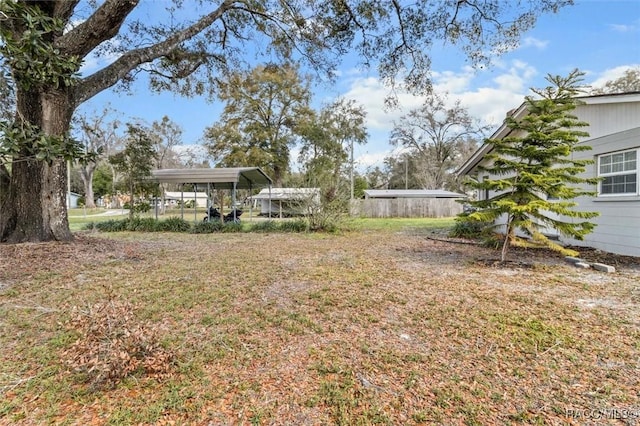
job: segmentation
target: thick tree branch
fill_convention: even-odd
[[[393,5],[396,12],[397,17],[399,26],[399,30],[401,35],[402,41],[401,45],[404,47],[408,47],[411,45],[407,41],[405,32],[406,26],[402,16],[402,8],[397,0],[393,0]],[[396,50],[397,50],[401,47],[397,47]]]
[[[60,1],[56,2],[54,7],[53,16],[66,22],[67,22],[72,15],[74,10],[76,6],[81,0],[66,0],[64,1]]]
[[[108,66],[82,80],[74,89],[73,103],[77,106],[109,87],[113,86],[139,65],[150,62],[168,54],[182,43],[192,38],[221,18],[227,11],[234,8],[235,0],[225,0],[216,10],[204,16],[194,24],[179,31],[162,41],[150,46],[129,51],[123,55],[117,60]]]
[[[83,58],[96,47],[103,42],[112,38],[117,35],[125,19],[129,14],[138,4],[140,0],[106,0],[91,16],[91,17],[55,41],[55,45],[63,55],[72,56],[76,56]]]

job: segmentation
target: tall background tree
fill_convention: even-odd
[[[234,73],[226,83],[221,84],[219,96],[225,105],[219,121],[205,131],[205,144],[218,165],[227,167],[250,166],[259,166],[273,179],[276,186],[280,186],[289,171],[290,161],[290,149],[296,142],[295,130],[298,122],[305,119],[311,112],[309,105],[311,100],[310,83],[309,79],[301,76],[296,66],[269,64],[258,66],[248,73]]]
[[[149,133],[155,152],[155,166],[158,169],[171,168],[178,168],[183,164],[178,154],[175,150],[177,146],[182,144],[182,128],[165,115],[161,120],[152,122]],[[167,183],[161,183],[160,185],[163,189],[161,195],[160,210],[164,215],[165,209],[165,191],[169,189],[171,185]]]
[[[438,94],[434,92],[427,96],[421,107],[411,111],[400,118],[399,122],[394,123],[394,128],[391,134],[390,141],[393,146],[404,148],[403,153],[405,167],[412,166],[412,183],[419,188],[430,189],[455,189],[455,180],[453,176],[456,168],[464,162],[477,146],[476,139],[481,139],[487,128],[471,117],[466,108],[462,106],[460,101],[456,100],[452,105],[448,105],[448,94]]]
[[[408,151],[393,156],[389,156],[384,159],[384,165],[382,171],[385,177],[384,189],[419,189],[423,188],[422,181],[418,179],[420,172],[418,169],[418,162],[415,153]]]
[[[106,0],[102,2],[82,2],[78,0],[18,0],[0,2],[0,52],[2,63],[15,85],[17,113],[13,123],[5,123],[0,130],[2,134],[0,174],[9,189],[0,193],[0,241],[17,241],[71,240],[66,207],[66,160],[82,156],[82,150],[67,137],[72,115],[79,106],[99,93],[118,84],[125,89],[139,76],[146,74],[153,90],[174,90],[186,95],[214,92],[216,87],[211,82],[222,78],[229,69],[243,68],[251,50],[261,57],[301,61],[326,76],[334,71],[340,55],[351,50],[356,52],[363,65],[376,64],[379,76],[390,85],[398,83],[413,91],[428,91],[430,87],[430,47],[434,41],[443,39],[465,52],[473,64],[488,63],[488,52],[504,51],[515,45],[522,33],[533,26],[538,15],[571,4],[573,0],[544,0],[521,2],[506,0],[435,2],[420,0],[411,3],[340,0],[268,0],[257,2],[242,0],[201,1],[184,8],[181,0],[153,4],[153,14],[136,12],[145,5],[142,0]],[[77,75],[81,63],[91,54],[112,55],[117,59],[89,75]]]
[[[355,178],[355,167],[353,155],[353,145],[366,143],[368,136],[365,124],[366,112],[363,107],[352,100],[340,98],[319,111],[309,115],[307,120],[301,121],[297,127],[301,141],[299,160],[306,184],[313,187],[318,186],[337,186],[338,180],[347,178],[351,185]]]
[[[528,113],[520,119],[509,116],[504,123],[513,131],[503,139],[490,139],[485,142],[492,146],[492,150],[486,157],[489,165],[479,168],[490,178],[470,183],[471,187],[485,191],[492,191],[494,195],[487,199],[469,202],[479,210],[460,219],[494,224],[505,227],[501,258],[505,262],[510,245],[529,245],[528,241],[518,236],[515,230],[521,230],[537,244],[568,254],[576,254],[547,239],[543,232],[546,227],[555,229],[563,235],[580,240],[593,229],[594,224],[587,220],[598,215],[594,212],[581,212],[571,209],[577,204],[573,200],[579,196],[595,194],[584,189],[585,185],[596,185],[598,178],[583,178],[579,175],[585,171],[585,166],[594,161],[572,159],[572,152],[590,150],[589,146],[580,143],[580,138],[587,137],[588,133],[582,130],[588,123],[579,121],[573,113],[578,101],[574,98],[584,90],[580,85],[583,73],[575,70],[565,77],[548,75],[551,86],[533,91],[539,97],[528,96],[525,101]],[[505,216],[505,221],[495,222]]]
[[[135,213],[145,210],[138,201],[139,197],[146,195],[151,195],[155,188],[156,184],[151,181],[151,172],[157,159],[157,153],[154,146],[154,142],[148,129],[138,124],[132,124],[128,123],[124,149],[120,152],[110,157],[109,162],[114,165],[114,169],[120,174],[122,178],[120,182],[122,189],[127,193],[129,201],[129,218],[133,218]]]
[[[156,169],[178,167],[182,164],[175,150],[177,146],[182,144],[182,135],[183,131],[180,126],[165,115],[158,121],[153,122],[149,130],[149,135],[153,143],[156,154]]]
[[[301,141],[299,160],[304,187],[320,188],[320,203],[310,203],[309,221],[311,229],[332,229],[349,211],[349,200],[354,198],[356,189],[356,178],[353,151],[354,144],[364,144],[369,136],[365,125],[366,113],[363,107],[354,101],[341,98],[311,114],[297,126]]]
[[[83,184],[85,200],[85,206],[88,208],[95,208],[94,192],[93,183],[94,173],[99,164],[113,154],[121,143],[121,137],[118,132],[120,125],[119,120],[110,118],[113,112],[110,108],[105,108],[101,113],[93,115],[82,114],[75,117],[74,122],[76,130],[76,136],[84,148],[85,152],[94,154],[93,158],[89,160],[79,162],[78,166]]]

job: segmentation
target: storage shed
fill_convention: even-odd
[[[260,204],[260,214],[268,216],[292,216],[306,214],[310,203],[320,204],[320,192],[319,188],[265,188],[251,198]]]
[[[458,201],[468,197],[463,194],[442,190],[424,190],[409,189],[405,190],[364,190],[365,199],[353,204],[352,214],[361,217],[379,218],[394,217],[453,217],[462,212],[463,205]]]

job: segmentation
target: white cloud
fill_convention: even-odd
[[[377,78],[371,77],[365,78],[356,78],[351,81],[349,90],[341,96],[347,99],[353,99],[359,104],[364,106],[367,112],[367,120],[366,125],[369,130],[390,130],[393,126],[393,121],[398,119],[404,112],[397,110],[389,110],[385,107],[384,100],[389,95],[389,91]],[[419,105],[420,101],[414,102],[409,95],[403,94],[399,95],[401,105],[411,105],[415,104]]]
[[[438,72],[433,72],[434,90],[440,93],[444,92],[453,93],[458,93],[465,90],[469,87],[474,76],[474,69],[466,67],[459,74],[452,71]]]
[[[497,124],[501,123],[507,111],[520,105],[529,91],[532,81],[538,74],[537,70],[527,63],[519,60],[515,60],[508,63],[502,63],[496,69],[502,69],[502,73],[493,78],[492,84],[473,88],[474,79],[479,77],[471,68],[465,67],[460,72],[450,71],[433,72],[434,90],[438,93],[449,92],[449,101],[452,103],[459,99],[463,105],[467,107],[473,116],[479,118],[488,124]],[[354,78],[347,92],[342,95],[346,98],[352,99],[364,106],[367,111],[367,126],[370,131],[384,131],[388,132],[392,130],[394,121],[398,121],[402,115],[422,104],[424,98],[406,93],[397,93],[400,108],[391,110],[385,108],[384,99],[390,92],[376,77]]]
[[[384,159],[390,155],[391,151],[388,150],[371,153],[366,153],[358,156],[354,160],[355,164],[355,168],[359,170],[364,171],[372,167],[380,166],[384,163]]]
[[[534,37],[525,37],[521,43],[521,47],[533,47],[540,50],[544,50],[550,42],[547,40],[541,40]]]
[[[75,28],[81,24],[86,20],[84,19],[73,19],[68,22],[63,31],[63,33],[67,33]]]
[[[542,40],[531,36],[527,36],[515,44],[499,43],[494,48],[492,51],[487,53],[490,58],[492,58],[493,63],[494,58],[507,53],[516,51],[520,49],[533,48],[539,50],[545,50],[549,44],[549,40]]]
[[[98,69],[108,65],[112,63],[120,57],[121,53],[115,51],[119,44],[118,40],[112,40],[105,43],[111,43],[111,46],[100,50],[100,53],[95,49],[86,56],[80,69],[81,75],[86,75],[90,74]],[[97,48],[100,49],[102,45]]]
[[[599,73],[587,72],[587,77],[591,77],[594,79],[590,82],[590,86],[594,88],[598,88],[602,87],[609,81],[615,80],[623,76],[625,72],[630,69],[635,69],[640,68],[640,64],[631,64],[619,66],[605,70]]]
[[[463,105],[467,108],[471,116],[478,118],[485,124],[492,126],[497,126],[501,124],[504,119],[507,112],[519,106],[524,100],[525,94],[515,91],[510,91],[503,88],[480,87],[474,90],[459,94],[458,97]]]
[[[458,100],[467,108],[470,114],[486,124],[496,127],[501,124],[508,111],[519,106],[523,101],[538,73],[534,67],[520,59],[507,62],[500,62],[494,69],[499,74],[481,86],[474,82],[482,76],[466,66],[459,71],[442,71],[433,73],[434,88],[437,93],[448,92],[448,100],[452,103]],[[352,99],[364,106],[367,112],[367,128],[370,134],[369,145],[356,148],[356,161],[358,169],[382,165],[384,158],[394,153],[389,145],[389,135],[393,127],[393,123],[410,110],[419,107],[423,101],[423,97],[412,95],[408,93],[397,93],[400,109],[387,110],[383,101],[390,91],[375,77],[355,77],[350,81],[349,88],[342,96],[348,99]]]
[[[610,28],[617,32],[625,33],[632,32],[638,30],[638,26],[636,25],[622,24],[612,24],[611,23]]]

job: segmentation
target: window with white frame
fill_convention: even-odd
[[[623,151],[602,155],[598,157],[598,165],[599,177],[601,178],[599,195],[638,195],[638,178],[639,172],[638,149],[632,150]]]

